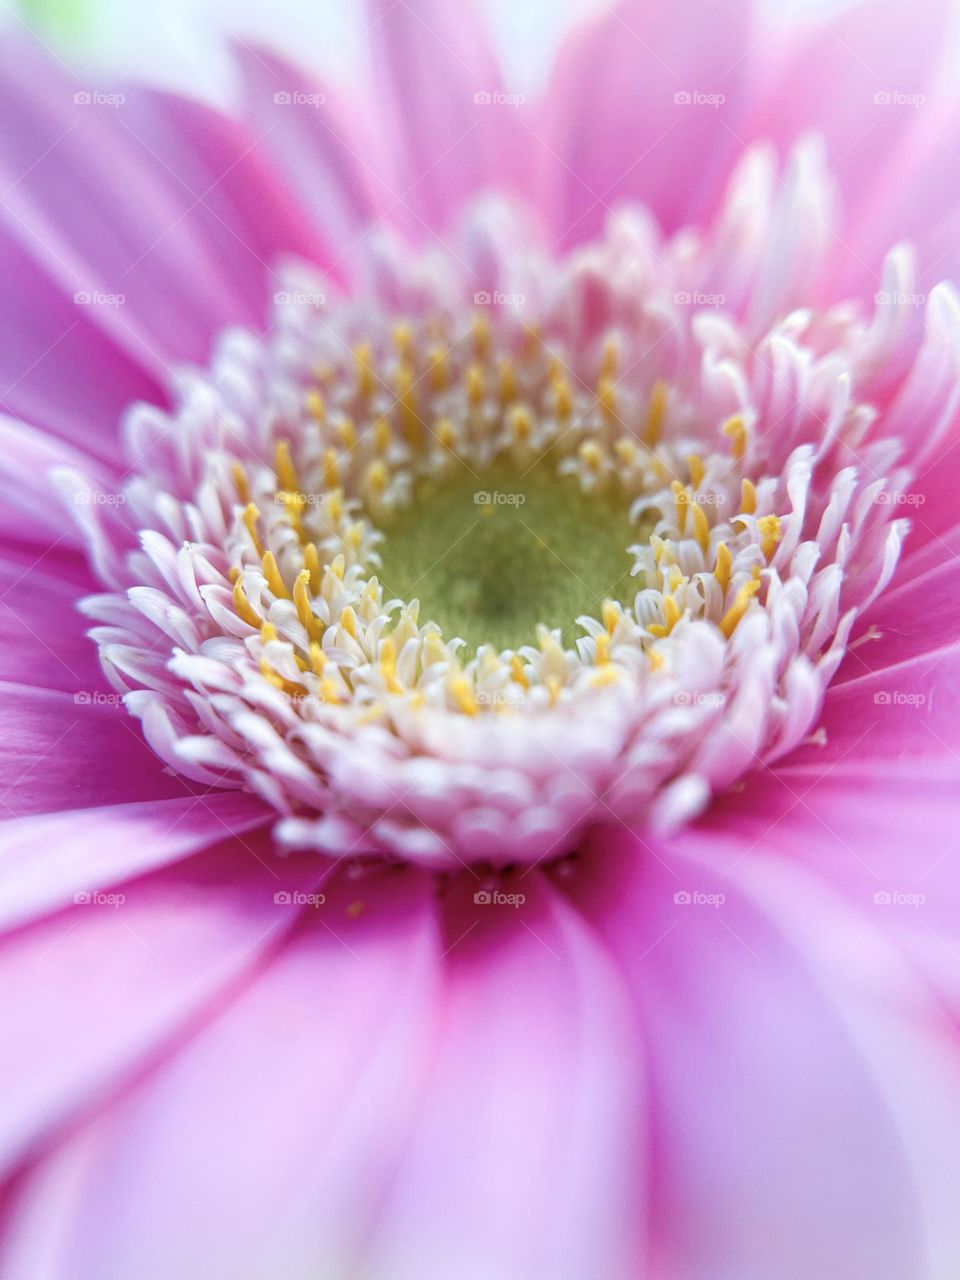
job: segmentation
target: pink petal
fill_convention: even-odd
[[[0,821],[0,877],[4,886],[0,904],[0,931],[40,913],[59,909],[73,902],[76,894],[107,886],[116,887],[129,879],[177,861],[229,837],[235,840],[240,853],[253,830],[269,825],[270,811],[255,797],[231,792],[214,792],[206,795],[124,804]]]
[[[399,4],[389,0],[368,0],[373,58],[373,91],[379,104],[381,123],[397,165],[392,183],[398,212],[413,214],[412,225],[417,235],[444,227],[469,195],[498,183],[506,174],[521,174],[529,192],[530,172],[523,160],[529,135],[517,112],[523,108],[497,99],[502,92],[501,76],[485,32],[469,0],[452,6],[443,0],[412,0]]]
[[[0,1001],[6,1034],[0,1116],[0,1158],[6,1171],[30,1143],[51,1138],[54,1128],[80,1111],[102,1103],[135,1070],[151,1063],[196,1018],[211,1015],[240,977],[254,970],[296,923],[298,911],[273,901],[278,889],[301,888],[318,877],[317,863],[311,858],[278,866],[267,844],[251,841],[250,852],[230,841],[181,868],[168,870],[124,886],[121,901],[111,900],[108,887],[88,885],[104,894],[0,941],[0,968],[5,974]]]
[[[573,33],[558,60],[543,121],[557,187],[551,199],[558,241],[567,246],[596,235],[612,205],[625,198],[645,202],[669,231],[687,223],[700,200],[711,206],[717,201],[739,142],[735,134],[741,112],[740,82],[748,44],[749,5],[741,0],[713,7],[692,3],[654,4],[647,0],[622,0],[613,9]],[[723,101],[711,106],[696,95],[722,96]]]
[[[4,682],[0,686],[0,816],[41,813],[184,795],[185,784],[164,771],[153,752],[143,742],[136,723],[120,705],[96,699],[92,690],[85,697]]]
[[[647,1273],[659,1280],[717,1275],[746,1280],[806,1280],[811,1276],[863,1276],[878,1280],[947,1273],[960,1244],[945,1198],[960,1172],[955,1146],[943,1118],[957,1113],[958,1064],[945,1053],[950,1028],[883,939],[856,955],[862,922],[822,895],[809,879],[784,873],[759,853],[743,865],[744,840],[725,839],[717,826],[661,845],[611,834],[583,860],[583,884],[572,889],[613,947],[633,986],[648,1036],[656,1165],[651,1199],[656,1237],[655,1264]],[[775,831],[761,852],[777,849]],[[818,836],[805,821],[807,843]]]

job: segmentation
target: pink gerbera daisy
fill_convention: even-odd
[[[7,48],[1,70],[0,217],[6,297],[0,339],[4,763],[0,898],[5,1054],[0,1265],[13,1280],[421,1280],[951,1280],[959,1264],[960,1094],[956,718],[958,574],[953,471],[960,423],[960,306],[953,207],[960,190],[951,5],[873,0],[825,25],[770,27],[740,2],[709,10],[628,0],[572,32],[538,101],[509,90],[471,12],[436,0],[370,1],[371,80],[341,95],[263,48],[235,47],[244,101],[232,116],[129,84],[89,89],[31,44]]]

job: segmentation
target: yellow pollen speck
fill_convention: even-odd
[[[761,550],[765,560],[769,563],[781,538],[781,523],[777,515],[770,515],[760,518],[757,522],[757,528],[761,538]]]
[[[613,601],[608,599],[603,601],[601,609],[601,619],[609,635],[612,635],[620,618],[620,610],[618,605]]]
[[[364,902],[358,900],[349,904],[346,910],[347,917],[351,919],[357,919],[364,911],[367,908]]]
[[[279,637],[276,627],[272,623],[264,621],[260,628],[260,639],[263,644],[267,644],[276,641]]]
[[[546,677],[545,683],[550,699],[550,705],[554,706],[558,700],[563,684],[562,679],[558,676],[552,674]]]
[[[729,639],[748,607],[750,602],[760,589],[760,583],[758,579],[753,579],[742,586],[738,591],[733,604],[722,619],[719,625],[724,635]]]
[[[622,464],[629,467],[635,463],[638,451],[636,443],[628,437],[625,436],[618,439],[614,446],[615,451]]]
[[[231,468],[231,472],[235,488],[240,501],[246,505],[249,501],[249,484],[247,475],[244,467],[239,461],[233,461]]]
[[[289,598],[289,592],[280,572],[274,553],[268,549],[262,557],[262,571],[273,594],[278,597]]]
[[[260,629],[261,619],[250,606],[243,589],[242,583],[239,579],[234,583],[233,592],[234,607],[238,615],[242,620],[255,629]]]
[[[690,454],[687,459],[692,488],[697,490],[705,474],[705,468],[702,460],[697,454]]]
[[[646,421],[642,435],[645,443],[651,448],[657,444],[661,435],[666,413],[666,385],[663,380],[657,379],[653,386],[647,413]]]
[[[691,506],[691,512],[694,536],[705,555],[709,545],[709,525],[702,506],[695,501]]]
[[[745,424],[741,415],[737,414],[728,418],[721,428],[723,435],[730,439],[733,456],[741,459],[745,453],[747,440]]]
[[[595,637],[595,663],[599,666],[606,665],[610,660],[610,636],[605,633],[601,633]]]
[[[263,550],[257,529],[257,523],[260,514],[259,510],[255,504],[249,503],[245,509],[243,516],[243,521],[258,556],[262,556]]]
[[[651,672],[661,669],[664,664],[664,660],[662,656],[655,647],[651,647],[647,652]]]
[[[741,483],[741,495],[740,514],[752,514],[756,511],[757,497],[755,487],[750,479],[744,478]]]
[[[590,682],[593,687],[606,687],[618,681],[621,675],[613,664],[601,667],[591,675]]]
[[[327,664],[327,658],[319,642],[315,640],[310,643],[309,649],[312,666],[316,674],[322,675]]]
[[[650,633],[658,637],[666,636],[670,634],[681,616],[679,608],[672,595],[663,596],[663,602],[664,624],[652,624],[647,628]]]
[[[725,594],[728,587],[731,574],[732,558],[731,553],[725,543],[720,542],[717,547],[714,575],[722,590]]]
[[[466,714],[472,716],[477,713],[477,703],[469,681],[463,675],[453,677],[448,684],[448,691],[459,709]]]
[[[679,481],[675,480],[671,485],[675,506],[678,531],[681,536],[685,534],[687,511],[690,504],[690,497],[688,491]]]

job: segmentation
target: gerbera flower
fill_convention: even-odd
[[[956,834],[957,534],[952,470],[960,409],[960,319],[951,218],[956,118],[948,88],[952,9],[871,3],[825,27],[769,29],[738,4],[713,12],[625,3],[572,33],[541,102],[509,91],[470,11],[423,1],[371,5],[372,91],[343,96],[262,48],[237,47],[244,107],[231,116],[127,84],[90,89],[30,45],[8,50],[1,79],[3,184],[4,688],[3,1001],[9,1043],[0,1136],[6,1191],[0,1256],[11,1277],[384,1278],[660,1277],[664,1280],[951,1277],[960,1254],[953,1195],[960,1174]]]

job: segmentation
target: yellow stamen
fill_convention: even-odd
[[[612,635],[620,618],[620,609],[616,602],[608,599],[603,601],[601,609],[601,619],[609,635]]]
[[[357,635],[357,621],[355,612],[351,606],[347,605],[341,612],[339,621],[342,629],[348,633],[352,638],[356,639]]]
[[[463,676],[455,676],[448,682],[448,691],[459,709],[466,714],[471,716],[476,715],[478,708],[474,694],[469,681]]]
[[[311,574],[309,569],[304,569],[298,574],[294,584],[293,597],[298,617],[312,641],[319,641],[322,637],[324,628],[320,621],[313,612],[308,592],[311,580]]]
[[[354,350],[358,397],[365,400],[371,396],[375,388],[376,379],[373,367],[373,354],[369,342],[359,342]]]
[[[704,554],[708,551],[710,531],[708,522],[702,506],[695,501],[691,506],[694,536]]]
[[[274,553],[267,549],[262,558],[262,571],[273,594],[278,597],[289,598],[289,592],[281,574]]]
[[[744,584],[738,591],[733,604],[722,619],[719,625],[724,635],[729,638],[745,613],[751,601],[760,589],[761,583],[755,579]]]
[[[705,467],[701,458],[695,454],[688,455],[687,462],[691,480],[691,485],[694,490],[698,489],[705,473]]]
[[[508,428],[515,441],[522,442],[528,440],[533,428],[533,420],[529,408],[525,405],[518,404],[512,407],[507,418]]]
[[[559,676],[553,674],[546,676],[545,685],[548,691],[551,706],[555,706],[563,686],[563,682]]]
[[[721,428],[723,435],[730,439],[732,452],[735,458],[742,458],[745,452],[747,442],[746,429],[742,416],[738,414],[728,418]]]
[[[275,471],[279,484],[280,489],[290,492],[299,492],[298,476],[291,455],[289,442],[281,439],[275,442]]]
[[[355,445],[357,441],[357,433],[355,423],[351,417],[346,416],[338,423],[337,432],[344,448],[348,450],[352,449]]]
[[[502,404],[506,404],[517,398],[518,388],[513,362],[509,357],[503,357],[499,362],[498,370],[499,380],[499,396]]]
[[[669,635],[680,618],[680,610],[672,595],[663,596],[663,602],[664,624],[653,624],[648,627],[648,631],[655,636],[662,637]]]
[[[690,502],[689,492],[679,481],[675,480],[670,484],[674,499],[678,531],[682,537],[685,533],[687,513]]]
[[[723,592],[726,593],[730,581],[732,562],[732,555],[726,544],[721,542],[717,544],[716,555],[716,565],[714,571],[714,575]]]
[[[614,446],[615,451],[619,459],[624,466],[630,467],[635,463],[638,451],[636,443],[628,437],[625,436],[618,439]]]
[[[611,337],[605,341],[599,377],[611,380],[615,378],[618,370],[619,346],[615,338]]]
[[[523,661],[519,654],[513,654],[510,660],[511,677],[513,681],[519,684],[525,689],[529,688],[529,683],[525,671]]]
[[[478,316],[473,320],[472,333],[475,353],[478,359],[485,360],[489,354],[492,340],[492,329],[489,319],[484,316]]]
[[[769,563],[772,558],[781,539],[781,523],[777,515],[769,515],[761,518],[757,521],[757,528],[761,538],[761,550],[765,560]]]
[[[554,376],[551,383],[554,397],[556,414],[559,419],[565,420],[570,417],[573,411],[573,397],[570,382],[562,372],[558,372]]]
[[[616,385],[613,379],[603,377],[598,381],[597,394],[598,402],[601,412],[608,421],[614,421],[617,417],[617,400]]]
[[[456,442],[456,434],[453,422],[448,418],[442,418],[437,423],[434,430],[434,434],[441,446],[448,450],[452,450]]]
[[[316,390],[312,390],[307,393],[306,401],[308,413],[320,424],[325,420],[326,412],[326,405],[325,400],[322,394]]]
[[[378,457],[368,466],[364,479],[364,485],[367,493],[376,496],[381,495],[389,482],[390,472],[386,463]]]
[[[255,504],[249,503],[246,507],[242,519],[258,556],[262,556],[263,552],[263,548],[259,536],[257,528],[257,523],[260,514],[259,510]]]
[[[744,478],[741,483],[741,495],[740,514],[752,514],[756,511],[757,500],[756,489],[752,482],[748,479]]]
[[[667,389],[664,380],[657,379],[652,389],[645,425],[642,435],[644,442],[651,448],[657,444],[660,438],[665,420],[667,399]]]
[[[446,389],[449,384],[449,365],[446,350],[441,346],[435,345],[428,351],[428,373],[431,389],[435,392],[440,392]]]
[[[413,367],[407,363],[400,366],[397,372],[397,410],[401,431],[409,444],[415,445],[420,443],[422,436],[422,425],[417,412],[414,388],[415,376]]]
[[[329,447],[324,450],[323,459],[323,484],[327,490],[335,488],[339,482],[339,466],[338,457],[335,449]]]
[[[465,375],[465,386],[468,401],[471,407],[475,409],[481,404],[484,397],[484,380],[482,367],[477,364],[472,364],[467,369]]]
[[[386,452],[392,441],[392,431],[389,421],[382,417],[377,419],[373,426],[374,443],[377,451],[381,453]]]
[[[322,569],[318,550],[314,542],[307,542],[303,549],[305,567],[309,573],[311,591],[315,594],[319,594],[322,583]]]
[[[231,472],[235,488],[240,501],[245,505],[249,502],[249,484],[247,475],[244,467],[240,462],[234,461],[231,466]]]
[[[415,342],[413,330],[408,322],[400,322],[394,327],[393,334],[395,344],[402,362],[413,363],[415,352]]]
[[[259,629],[262,620],[253,610],[246,597],[241,581],[239,579],[234,583],[233,592],[234,607],[238,615],[242,620],[255,629]]]
[[[605,452],[600,444],[595,439],[582,442],[578,450],[580,458],[592,474],[599,475],[603,468],[606,458]]]
[[[595,637],[595,664],[598,666],[606,665],[610,660],[610,636],[606,633],[601,633]]]
[[[379,662],[381,671],[389,692],[394,693],[403,692],[403,688],[396,675],[397,652],[395,643],[392,637],[386,637],[381,641]]]

